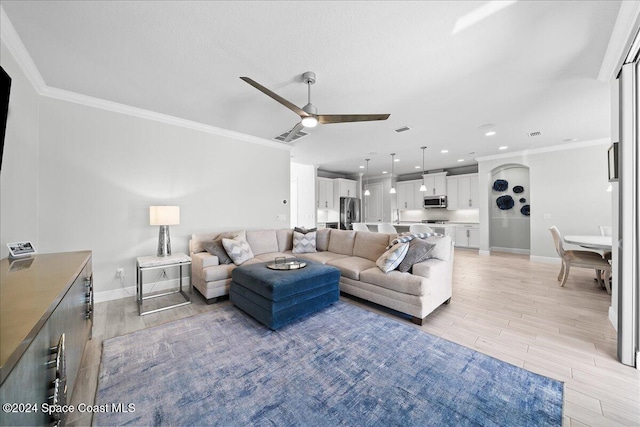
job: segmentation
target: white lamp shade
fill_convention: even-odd
[[[150,206],[150,225],[180,225],[180,210],[179,206]]]

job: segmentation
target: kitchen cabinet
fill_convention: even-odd
[[[333,179],[318,177],[317,180],[317,209],[334,209],[334,186]]]
[[[455,227],[455,237],[454,239],[456,248],[457,247],[479,248],[479,227],[474,225],[459,225]]]
[[[468,209],[478,209],[479,205],[478,200],[478,174],[470,174],[468,175],[464,175],[448,177],[446,179],[447,191],[447,210]]]
[[[423,192],[420,192],[419,189],[422,183],[422,180],[416,180],[414,181],[405,181],[396,183],[397,197],[397,208],[403,210],[408,210],[423,209]]]
[[[447,195],[447,187],[446,178],[447,172],[441,172],[437,173],[433,173],[424,175],[424,181],[427,191],[423,193],[424,196],[437,195]]]
[[[333,189],[335,197],[338,199],[338,205],[335,206],[339,208],[339,197],[357,197],[357,181],[340,178],[336,178],[338,179],[333,179]]]

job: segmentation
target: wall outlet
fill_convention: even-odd
[[[117,268],[116,271],[116,278],[123,278],[124,276],[124,268]]]

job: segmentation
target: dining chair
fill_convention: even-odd
[[[571,250],[565,251],[563,247],[561,234],[556,226],[551,226],[549,229],[553,237],[556,250],[562,261],[560,273],[558,277],[559,282],[561,280],[560,286],[564,287],[569,275],[570,267],[587,268],[591,268],[595,269],[597,279],[601,287],[606,288],[608,294],[611,294],[609,283],[609,277],[611,274],[611,264],[598,253],[590,251]]]
[[[412,233],[433,233],[433,231],[430,227],[425,224],[411,224],[408,230]]]
[[[381,233],[393,234],[397,234],[397,230],[396,229],[392,224],[388,223],[382,223],[378,224],[378,232]]]
[[[352,223],[353,230],[356,231],[363,231],[367,232],[370,231],[367,225],[363,223]]]

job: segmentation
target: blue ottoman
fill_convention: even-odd
[[[235,268],[232,273],[232,281],[230,285],[230,300],[239,308],[271,329],[275,330],[288,323],[303,316],[317,311],[339,300],[339,283],[340,273],[337,268],[329,266],[316,262],[304,260],[308,266],[297,270],[273,270],[266,267],[266,263],[254,264]]]

